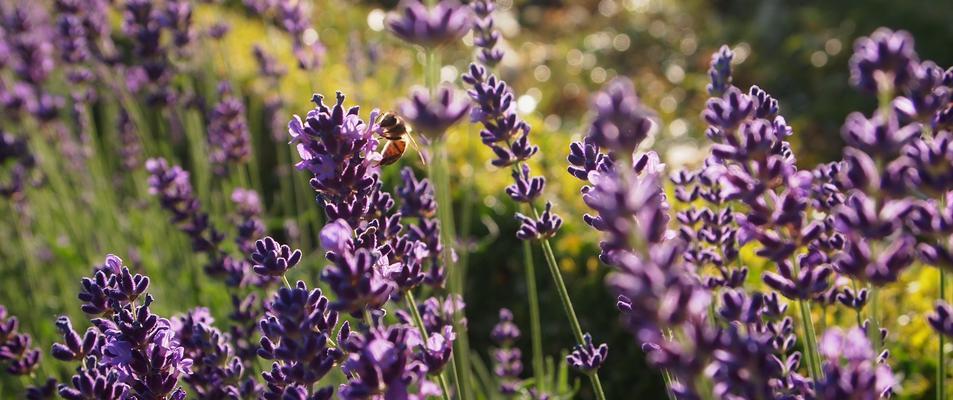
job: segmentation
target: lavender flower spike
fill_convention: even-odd
[[[708,72],[710,77],[711,81],[706,88],[709,94],[714,97],[721,97],[731,84],[732,80],[731,71],[731,65],[734,55],[732,51],[727,45],[723,45],[718,52],[713,55]]]
[[[461,5],[454,0],[440,0],[434,8],[429,9],[419,0],[404,0],[399,13],[394,13],[389,16],[387,23],[388,28],[393,34],[406,42],[428,48],[438,47],[460,39],[471,29],[471,20],[470,9]]]
[[[648,110],[642,106],[640,101],[636,94],[633,83],[629,79],[621,77],[612,80],[603,90],[594,96],[593,105],[596,115],[588,134],[598,146],[617,152],[622,157],[627,157],[634,152],[641,142],[647,138],[653,127]]]

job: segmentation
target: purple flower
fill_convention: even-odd
[[[529,167],[524,163],[518,168],[514,168],[513,174],[514,183],[506,188],[506,192],[515,202],[532,203],[541,194],[545,185],[545,178],[540,176],[536,177],[531,176]]]
[[[799,272],[796,274],[790,262],[783,260],[777,263],[779,273],[767,271],[763,273],[763,280],[770,287],[790,299],[794,299],[809,300],[814,296],[826,290],[830,284],[828,281],[833,271],[829,268],[823,266],[819,267],[811,267],[805,263],[806,258],[801,258]]]
[[[572,352],[566,357],[567,363],[578,371],[589,374],[599,369],[604,363],[608,353],[608,346],[604,343],[597,346],[593,344],[590,333],[586,333],[583,337],[583,343],[578,344],[574,347]]]
[[[570,146],[570,153],[567,159],[570,165],[568,172],[575,177],[583,181],[588,181],[591,172],[607,173],[613,166],[612,160],[607,154],[600,152],[599,148],[590,136],[586,136],[583,142],[573,142]]]
[[[400,11],[391,14],[388,18],[387,25],[390,32],[406,42],[428,48],[438,47],[458,40],[471,30],[471,17],[469,8],[461,5],[453,0],[439,0],[434,8],[428,8],[419,0],[403,0]]]
[[[336,295],[336,299],[332,304],[334,310],[351,313],[359,313],[363,310],[377,308],[385,304],[396,288],[396,284],[385,277],[377,263],[388,265],[385,259],[374,255],[364,247],[353,252],[347,251],[339,254],[329,253],[332,264],[326,267],[322,273],[321,278],[327,282]]]
[[[627,157],[634,152],[641,142],[647,138],[654,125],[650,117],[649,111],[643,107],[635,92],[633,83],[626,78],[619,77],[614,79],[607,84],[604,89],[595,95],[592,102],[596,116],[587,135],[592,138],[594,144],[618,154],[618,157]]]
[[[92,399],[119,400],[128,398],[129,386],[120,381],[120,374],[104,366],[97,366],[95,357],[87,357],[79,371],[71,378],[71,385],[61,384],[58,389],[58,394],[68,400],[85,400]]]
[[[146,169],[150,175],[149,179],[150,193],[158,197],[161,206],[172,213],[172,222],[176,223],[182,231],[188,234],[192,241],[193,248],[197,251],[208,251],[217,247],[223,238],[222,234],[209,225],[209,216],[201,210],[198,200],[194,195],[188,172],[178,166],[170,167],[167,161],[161,158],[154,158],[146,161]]]
[[[905,31],[895,31],[885,28],[879,28],[869,37],[861,37],[854,43],[854,52],[850,59],[850,82],[859,88],[872,92],[901,89],[909,82],[914,72],[914,65],[919,61],[914,49],[914,41],[911,35]]]
[[[301,251],[297,249],[293,250],[287,245],[281,244],[269,236],[256,242],[255,249],[250,255],[251,260],[256,263],[253,267],[254,272],[266,276],[283,276],[289,270],[298,264],[302,255]]]
[[[723,131],[733,131],[745,120],[753,116],[755,109],[755,105],[749,96],[741,92],[737,87],[730,86],[721,97],[713,97],[708,100],[706,104],[706,108],[702,114],[702,118],[708,123],[714,127]]]
[[[261,218],[262,208],[260,200],[257,192],[251,189],[235,188],[232,192],[231,199],[236,208],[236,233],[235,242],[243,254],[248,254],[255,250],[254,240],[264,235],[265,231],[264,223]]]
[[[287,73],[286,68],[260,45],[257,44],[253,46],[252,51],[253,56],[258,66],[259,75],[263,76],[270,79],[279,79]]]
[[[468,103],[454,98],[453,89],[446,87],[441,87],[432,99],[425,89],[419,88],[414,89],[409,99],[401,103],[398,107],[401,114],[427,138],[431,141],[440,140],[451,126],[455,124],[466,114],[470,107]]]
[[[200,307],[192,310],[187,313],[172,320],[172,326],[175,333],[175,338],[184,349],[185,356],[193,360],[190,374],[184,378],[196,395],[205,398],[220,398],[240,393],[239,385],[244,371],[242,361],[233,355],[232,348],[228,343],[229,337],[211,325],[214,321],[206,308]]]
[[[934,330],[940,334],[945,335],[949,337],[953,337],[953,307],[944,301],[940,300],[936,304],[934,312],[928,315],[927,318],[928,322]]]
[[[19,322],[16,317],[8,315],[6,308],[0,304],[0,364],[6,372],[12,375],[29,375],[37,368],[40,360],[41,354],[40,350],[32,347],[32,338],[27,334],[18,332]]]
[[[493,68],[503,59],[504,51],[496,46],[501,37],[500,32],[495,29],[492,14],[495,8],[494,0],[478,0],[471,3],[470,6],[475,17],[473,25],[474,39],[474,44],[478,49],[476,59],[483,65],[489,68]]]
[[[499,311],[499,322],[494,327],[491,333],[491,338],[499,347],[492,350],[494,365],[494,373],[500,380],[500,392],[506,395],[515,394],[519,388],[519,376],[523,370],[523,365],[521,359],[521,350],[513,345],[520,335],[520,330],[513,322],[513,316],[510,310],[504,308]]]
[[[319,69],[324,65],[326,57],[326,48],[321,41],[315,40],[312,44],[299,43],[295,43],[293,47],[293,53],[298,61],[298,65],[301,70],[312,71]]]
[[[190,374],[192,360],[184,356],[184,350],[175,338],[169,321],[151,313],[149,308],[154,299],[148,295],[143,304],[134,308],[130,305],[116,309],[113,318],[116,328],[105,331],[105,342],[102,347],[103,357],[101,362],[117,371],[133,393],[140,396],[155,396],[159,398],[179,399],[185,392],[176,385],[179,379]]]
[[[458,319],[458,324],[464,329],[467,325],[467,320],[463,315],[463,311],[466,306],[462,298],[459,294],[455,294],[448,296],[442,300],[435,297],[429,297],[418,305],[418,308],[423,320],[425,328],[430,332],[438,332],[446,326],[453,326],[452,322],[454,318]]]
[[[422,243],[426,246],[427,260],[419,260],[429,264],[429,268],[426,272],[425,282],[429,285],[435,287],[442,287],[445,280],[445,270],[440,255],[443,250],[440,238],[439,228],[439,222],[435,217],[437,204],[435,200],[432,186],[427,179],[418,180],[411,169],[407,166],[401,171],[402,185],[398,187],[398,196],[402,199],[401,214],[406,217],[417,217],[417,222],[409,225],[407,240]]]
[[[63,336],[65,343],[54,343],[51,350],[53,357],[62,361],[81,361],[86,357],[92,355],[99,355],[101,343],[101,336],[97,334],[94,328],[89,328],[82,337],[73,329],[72,324],[69,318],[65,316],[62,316],[57,319],[56,324],[57,328]]]
[[[342,368],[346,375],[351,379],[340,387],[339,394],[342,399],[354,400],[371,398],[378,396],[385,398],[407,398],[412,384],[422,383],[428,367],[413,353],[414,348],[409,326],[401,324],[387,326],[375,326],[363,334],[354,333],[346,344],[346,348],[350,353]]]
[[[353,231],[346,221],[342,219],[337,219],[332,222],[327,224],[321,229],[320,236],[321,246],[327,250],[337,253],[342,254],[350,248],[352,239]]]
[[[819,352],[824,358],[824,378],[815,383],[817,397],[823,399],[855,398],[870,399],[889,397],[896,382],[892,372],[887,365],[879,362],[862,328],[855,328],[845,332],[838,328],[830,328],[822,337],[819,343]]]
[[[480,133],[481,140],[494,152],[496,159],[492,160],[492,164],[498,167],[503,167],[527,160],[538,151],[538,147],[531,144],[529,140],[530,126],[519,117],[516,112],[514,95],[506,83],[495,76],[489,75],[486,68],[471,63],[469,72],[462,77],[463,81],[472,87],[467,93],[475,105],[471,110],[471,122],[480,121],[484,128]]]
[[[494,327],[491,333],[491,338],[497,345],[504,346],[512,345],[520,337],[521,333],[519,329],[513,321],[513,314],[509,309],[503,308],[499,310],[499,322]]]
[[[367,196],[372,190],[377,180],[371,169],[375,160],[377,141],[374,137],[375,125],[366,124],[358,115],[359,107],[344,108],[344,94],[338,93],[336,104],[330,107],[323,103],[323,96],[315,95],[312,100],[316,106],[313,110],[309,111],[304,121],[296,115],[287,127],[301,159],[295,167],[312,172],[311,186],[318,193],[325,204],[325,211],[339,213],[344,210],[357,207],[359,213],[363,213]],[[371,120],[376,119],[376,111],[371,113]]]
[[[268,384],[268,391],[263,397],[270,399],[280,399],[284,388],[294,385],[310,388],[330,371],[337,362],[343,361],[345,354],[341,349],[329,345],[329,340],[338,322],[338,313],[330,309],[329,300],[323,295],[320,289],[309,290],[303,281],[299,281],[294,288],[281,287],[268,305],[266,314],[259,324],[262,334],[258,355],[265,359],[274,361],[271,371],[264,372],[263,376]],[[337,339],[338,343],[347,342],[350,329],[345,321]]]
[[[716,53],[712,57],[708,73],[711,81],[706,88],[709,94],[714,97],[721,97],[730,86],[732,82],[731,69],[731,65],[734,55],[733,51],[726,45],[722,45]]]
[[[456,339],[456,335],[453,330],[452,326],[444,326],[441,332],[432,332],[423,347],[423,360],[427,367],[429,374],[434,375],[439,374],[449,362],[452,354],[453,343]]]
[[[521,224],[516,236],[522,240],[544,239],[554,236],[562,225],[562,220],[559,216],[552,212],[552,202],[547,202],[544,212],[536,219],[528,217],[520,213],[516,213],[515,217]]]
[[[238,165],[246,163],[250,157],[251,149],[251,140],[247,123],[245,117],[245,108],[243,103],[232,94],[232,90],[227,82],[222,82],[219,86],[220,101],[212,111],[208,128],[208,139],[210,150],[209,157],[218,175],[225,175]]]

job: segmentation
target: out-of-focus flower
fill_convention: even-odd
[[[907,31],[895,31],[885,28],[879,28],[871,36],[859,38],[854,44],[854,52],[850,59],[850,79],[852,84],[866,91],[875,92],[882,90],[892,91],[901,88],[909,82],[913,73],[914,64],[919,61],[914,49],[914,39]]]
[[[939,333],[953,338],[953,307],[944,301],[938,301],[935,307],[934,312],[928,315],[927,319],[932,328]]]
[[[521,359],[521,350],[513,345],[520,336],[520,331],[513,321],[513,313],[504,307],[499,313],[499,322],[494,327],[491,333],[491,338],[499,347],[493,350],[494,372],[500,380],[500,392],[506,395],[511,395],[517,393],[519,386],[519,377],[523,370],[523,365]]]
[[[606,85],[604,89],[595,95],[593,99],[593,108],[596,116],[591,125],[588,135],[596,145],[616,153],[621,157],[627,157],[635,151],[641,142],[647,138],[654,124],[651,119],[647,108],[643,107],[635,92],[633,83],[626,78],[621,77],[614,79]]]
[[[391,33],[409,43],[428,48],[438,47],[458,40],[471,30],[471,16],[469,8],[461,5],[454,0],[441,0],[432,8],[428,8],[419,0],[404,0],[400,8],[388,17],[387,26]]]
[[[212,111],[208,128],[208,139],[210,150],[209,159],[215,167],[216,174],[226,175],[238,166],[247,162],[251,152],[251,141],[248,126],[245,117],[245,108],[243,103],[233,95],[230,86],[227,82],[222,82],[219,86],[220,101]]]
[[[478,47],[477,60],[485,66],[492,69],[501,61],[504,55],[503,49],[496,47],[502,35],[494,27],[494,21],[492,14],[495,9],[494,0],[477,0],[470,4],[475,18],[473,23],[474,41],[474,45]]]
[[[442,86],[432,98],[425,89],[421,88],[414,89],[409,99],[401,103],[398,107],[402,115],[423,135],[431,141],[441,140],[448,129],[462,119],[469,109],[469,103],[454,97],[453,89]]]
[[[815,383],[817,398],[824,399],[856,398],[871,399],[890,397],[896,382],[891,369],[885,364],[879,363],[868,339],[862,328],[854,328],[847,332],[837,328],[830,328],[823,336],[818,345],[820,354],[824,357],[824,378]]]
[[[731,65],[734,55],[733,51],[725,44],[712,56],[708,73],[710,78],[710,82],[706,88],[710,96],[721,97],[724,92],[730,87],[732,82],[731,69]]]
[[[18,331],[19,327],[19,322],[16,317],[8,315],[6,308],[0,304],[0,366],[3,366],[6,372],[13,375],[29,375],[37,368],[41,357],[41,350],[32,347],[32,339],[30,335]]]

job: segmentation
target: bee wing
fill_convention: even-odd
[[[411,144],[415,149],[417,152],[419,157],[422,164],[426,166],[427,162],[422,149],[417,143],[413,136],[413,134],[409,133],[405,136],[410,139]]]
[[[388,140],[381,152],[382,154],[382,158],[379,163],[379,165],[383,166],[392,164],[401,158],[405,151],[407,146],[407,141],[404,137],[398,140]]]

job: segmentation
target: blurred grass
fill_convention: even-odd
[[[532,167],[546,175],[548,196],[567,223],[553,244],[583,323],[612,348],[603,376],[610,396],[661,396],[661,378],[645,365],[639,346],[616,323],[615,301],[604,289],[605,268],[597,261],[598,236],[582,223],[583,206],[577,181],[564,171],[568,143],[583,132],[589,93],[615,74],[633,76],[645,103],[660,111],[662,128],[654,146],[674,165],[697,162],[704,145],[698,113],[703,105],[708,53],[722,42],[736,43],[752,56],[739,67],[736,82],[743,87],[756,82],[781,99],[783,112],[794,123],[806,165],[839,155],[836,130],[847,112],[866,104],[846,88],[846,59],[853,38],[886,21],[914,31],[923,20],[935,25],[935,17],[921,12],[879,16],[862,2],[841,3],[834,11],[818,5],[792,9],[779,2],[679,2],[657,1],[613,2],[621,11],[600,15],[600,2],[563,2],[519,2],[501,25],[508,34],[510,55],[499,73],[536,106],[525,115],[543,155],[534,159]],[[208,306],[218,320],[224,321],[231,304],[224,285],[203,275],[203,259],[191,252],[187,238],[168,223],[168,216],[147,193],[144,171],[120,171],[115,124],[119,101],[103,86],[101,98],[89,112],[96,134],[88,145],[89,163],[78,167],[62,156],[54,131],[75,128],[64,124],[31,128],[31,144],[46,179],[40,187],[26,191],[25,209],[10,202],[0,202],[0,213],[8,223],[0,225],[0,304],[5,304],[45,351],[57,337],[53,322],[62,313],[83,321],[76,296],[81,278],[108,253],[116,253],[137,271],[151,276],[156,312],[167,317],[199,305]],[[324,263],[314,233],[322,221],[305,176],[286,165],[291,156],[283,131],[274,132],[264,112],[264,98],[278,94],[284,101],[283,119],[307,112],[312,91],[330,96],[339,89],[349,96],[349,104],[361,104],[365,119],[372,108],[391,109],[421,77],[414,51],[382,32],[368,29],[368,13],[378,5],[355,6],[346,2],[318,1],[314,18],[320,39],[328,48],[328,61],[316,74],[297,70],[287,36],[246,14],[237,6],[199,5],[194,18],[200,28],[224,20],[233,28],[221,45],[202,48],[181,66],[188,71],[175,84],[194,88],[208,104],[214,104],[217,79],[227,77],[244,97],[255,144],[249,182],[263,195],[269,233],[293,241],[284,227],[292,220],[301,232],[295,245],[306,252],[304,264],[289,277],[314,284]],[[489,153],[479,141],[476,126],[463,125],[449,133],[457,215],[471,215],[469,242],[484,244],[471,255],[467,293],[472,344],[487,363],[488,335],[499,307],[512,307],[522,328],[528,333],[526,297],[520,258],[506,256],[520,253],[511,203],[503,198],[510,172],[489,166]],[[923,321],[938,287],[934,269],[916,267],[903,276],[904,281],[883,292],[894,369],[901,375],[903,397],[915,398],[929,394],[937,338]],[[142,135],[168,147],[147,149],[151,156],[166,154],[191,171],[196,190],[216,226],[230,234],[228,194],[243,172],[222,179],[211,174],[204,154],[204,122],[200,115],[183,112],[185,138],[170,134],[167,114],[144,113]],[[545,270],[539,274],[545,353],[556,358],[573,342]],[[258,79],[250,45],[260,43],[290,69],[277,87]],[[948,29],[941,34],[921,34],[928,49],[920,51],[945,65],[953,63],[950,53],[937,51],[950,36]],[[446,49],[447,75],[455,80],[471,59],[468,47]],[[365,51],[368,44],[380,46],[379,62],[354,68],[346,63],[347,51]],[[33,382],[49,375],[65,378],[70,372],[66,365],[46,357]],[[757,283],[764,263],[746,249],[743,257],[754,267],[749,279]],[[581,8],[587,16],[572,35],[554,35],[577,20]],[[796,17],[773,36],[762,35],[792,13]],[[828,314],[827,326],[853,318],[842,311]],[[827,55],[825,65],[813,67],[809,56],[822,49]],[[384,170],[384,181],[391,185],[399,179],[396,166]],[[400,163],[421,168],[411,153]],[[837,52],[824,48],[834,38],[841,44]],[[629,43],[622,51],[614,42],[624,36]],[[22,385],[2,378],[4,390]],[[356,34],[362,47],[355,49],[348,42]],[[950,16],[949,7],[940,5],[937,14]],[[862,23],[838,23],[843,16]],[[67,93],[63,85],[52,90]]]

